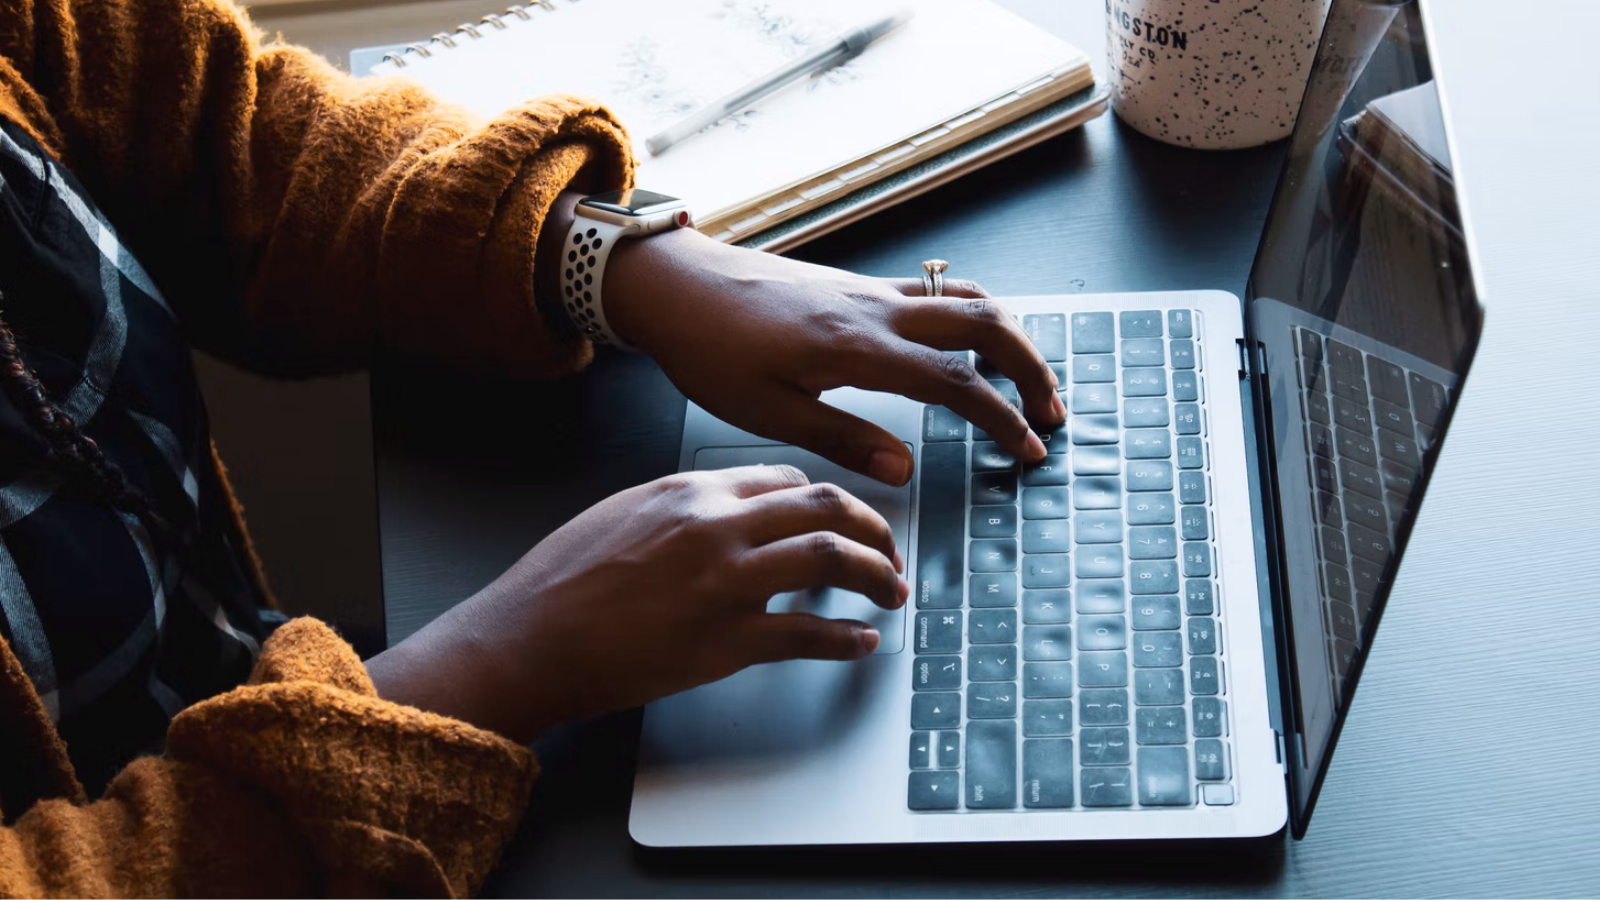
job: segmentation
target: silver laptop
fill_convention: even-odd
[[[913,600],[894,612],[842,590],[778,596],[769,607],[869,620],[883,635],[876,654],[857,663],[799,661],[758,667],[647,708],[629,828],[637,842],[656,847],[1244,837],[1304,831],[1482,327],[1420,10],[1335,0],[1333,17],[1380,16],[1371,46],[1329,62],[1319,53],[1244,299],[1216,291],[1004,299],[1057,374],[1069,413],[1066,426],[1046,436],[1047,461],[1027,468],[950,411],[893,396],[847,389],[829,393],[827,402],[883,425],[913,448],[919,465],[911,485],[890,489],[799,450],[747,434],[690,405],[679,462],[682,471],[785,462],[851,491],[885,515],[907,557]]]

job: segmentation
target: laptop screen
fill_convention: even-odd
[[[1417,1],[1334,0],[1247,290],[1246,325],[1256,354],[1255,402],[1263,466],[1263,500],[1280,533],[1267,536],[1280,634],[1293,829],[1298,837],[1305,827],[1476,343],[1482,317],[1469,268],[1441,109]]]

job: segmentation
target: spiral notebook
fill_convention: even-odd
[[[796,82],[655,157],[646,152],[643,140],[706,103],[894,7],[855,0],[538,0],[385,54],[369,74],[406,77],[487,117],[530,97],[564,92],[599,98],[619,116],[635,144],[639,185],[688,199],[702,231],[720,239],[781,250],[1100,114],[1105,92],[1096,90],[1086,54],[986,0],[916,0],[914,19],[845,64]]]

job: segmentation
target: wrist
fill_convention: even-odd
[[[546,213],[536,242],[534,268],[534,291],[538,309],[558,334],[575,338],[579,335],[566,315],[561,299],[561,272],[566,240],[576,216],[576,205],[586,195],[576,191],[568,190],[560,193]]]
[[[696,274],[716,270],[714,258],[730,248],[691,228],[679,228],[627,241],[619,245],[610,259],[606,279],[606,312],[613,330],[626,342],[648,353],[653,353],[654,324],[664,316],[683,315],[686,300],[692,299],[698,292],[694,285]]]

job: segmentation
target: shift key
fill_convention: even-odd
[[[1012,719],[1000,720],[972,720],[967,727],[967,748],[965,797],[967,809],[1011,809],[1016,807],[1017,757],[1016,725]]]

